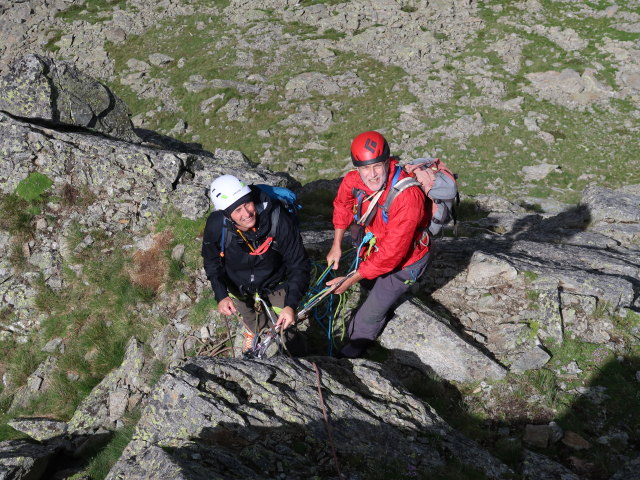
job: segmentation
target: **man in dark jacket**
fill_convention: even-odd
[[[263,308],[256,308],[255,293],[268,300],[277,314],[276,329],[286,330],[295,323],[297,307],[309,286],[310,274],[310,262],[304,248],[300,233],[292,217],[275,201],[257,187],[248,186],[232,175],[223,175],[212,182],[209,192],[215,208],[208,218],[203,238],[202,252],[205,270],[218,304],[218,311],[224,315],[240,314],[246,327],[243,351],[251,350],[257,340],[256,334],[270,324]]]

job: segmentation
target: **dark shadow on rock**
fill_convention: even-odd
[[[446,444],[439,445],[433,433],[391,428],[381,425],[375,425],[355,419],[337,421],[329,419],[331,438],[324,422],[315,421],[304,425],[290,423],[277,427],[243,427],[236,424],[219,423],[215,428],[206,428],[187,445],[177,448],[163,447],[165,458],[176,466],[186,480],[203,480],[213,478],[242,479],[336,479],[343,478],[368,480],[424,478],[441,479],[480,479],[488,478],[473,465],[464,465],[454,459]]]
[[[194,154],[206,156],[213,158],[214,157],[213,153],[204,150],[200,143],[190,142],[184,142],[170,136],[159,133],[155,131],[141,128],[133,128],[134,132],[145,142],[159,148],[173,151],[181,153]]]
[[[398,363],[395,351],[385,351],[385,364],[409,391],[431,406],[455,429],[472,438],[529,480],[559,478],[542,475],[542,465],[525,465],[525,448],[541,454],[557,464],[558,470],[574,474],[573,480],[640,480],[640,470],[633,468],[640,459],[640,411],[637,407],[638,401],[637,373],[640,369],[640,356],[628,355],[591,367],[595,374],[584,389],[572,392],[577,398],[565,408],[559,381],[553,385],[546,385],[547,391],[537,391],[538,395],[552,395],[564,413],[548,418],[537,419],[530,414],[530,405],[524,400],[509,405],[503,413],[504,420],[489,420],[469,414],[465,407],[465,399],[457,386],[432,374],[426,374],[429,369],[414,353],[402,351],[403,361]],[[562,428],[563,433],[554,438],[550,427],[547,447],[537,446],[525,442],[525,425],[536,424],[546,427],[552,419]],[[606,350],[602,348],[593,351],[592,358],[583,360],[589,364]],[[618,472],[619,476],[611,477]]]
[[[112,437],[114,432],[105,431],[91,435],[72,435],[64,434],[39,442],[31,439],[23,440],[15,440],[16,448],[0,452],[0,465],[4,464],[3,459],[13,458],[22,456],[36,460],[31,468],[29,461],[21,462],[25,469],[21,472],[21,476],[8,478],[48,479],[67,478],[73,474],[85,470],[91,460],[109,441]],[[69,472],[68,476],[61,476],[59,472]],[[0,467],[0,474],[4,471]]]

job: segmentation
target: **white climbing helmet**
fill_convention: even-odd
[[[210,197],[216,210],[225,210],[246,195],[251,193],[251,189],[236,177],[230,174],[226,174],[219,177],[212,181],[209,191]]]

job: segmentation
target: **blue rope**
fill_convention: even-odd
[[[334,311],[334,299],[332,294],[326,301],[319,304],[313,310],[313,318],[320,327],[327,339],[328,344],[327,351],[328,355],[332,356],[334,351],[335,341],[333,334],[335,312]],[[325,289],[325,280],[328,276],[335,277],[335,271],[319,263],[313,262],[313,267],[315,271],[325,271],[312,285],[305,296],[303,302],[301,302],[302,308],[309,302],[311,298],[318,294]],[[368,243],[373,238],[373,234],[368,232],[359,246],[356,253],[350,269],[347,271],[351,271],[357,268],[362,247]],[[352,252],[348,252],[343,258],[349,256]]]
[[[364,236],[364,237],[357,249],[356,255],[354,261],[354,266],[353,270],[357,269],[360,259],[360,254],[362,247],[368,243],[374,236],[372,232],[367,232]]]

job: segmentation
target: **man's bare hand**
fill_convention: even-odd
[[[353,285],[363,278],[356,270],[351,276],[347,277],[337,277],[325,283],[328,286],[332,286],[337,284],[344,280],[345,281],[332,292],[334,294],[339,294],[343,293],[349,289]]]
[[[282,331],[287,329],[295,323],[296,318],[296,314],[293,308],[287,306],[282,309],[276,323],[275,327],[277,331]]]
[[[332,269],[334,270],[338,269],[340,260],[342,255],[341,247],[339,245],[333,246],[326,256],[327,264],[332,265],[333,263]]]
[[[346,229],[339,229],[335,228],[334,231],[334,237],[331,249],[330,250],[326,257],[328,265],[332,265],[333,270],[338,269],[342,253],[341,245],[345,235]]]
[[[218,311],[222,314],[228,316],[237,313],[237,310],[234,304],[232,299],[230,297],[226,297],[218,303]]]

